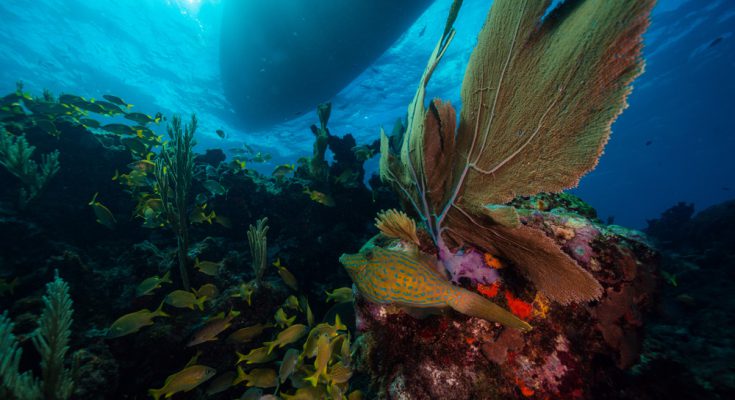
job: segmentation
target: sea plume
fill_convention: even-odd
[[[416,224],[414,220],[407,216],[404,212],[393,209],[379,212],[375,220],[375,226],[386,236],[392,238],[400,239],[413,244],[420,245],[420,242],[416,230]]]

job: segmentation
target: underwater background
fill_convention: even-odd
[[[222,53],[231,51],[226,23],[251,24],[247,16],[236,19],[226,0],[36,0],[4,0],[0,2],[0,120],[2,129],[0,185],[0,310],[8,310],[0,319],[0,398],[19,399],[258,398],[479,398],[729,398],[735,395],[732,289],[735,285],[735,96],[735,1],[661,0],[654,5],[643,41],[645,72],[634,80],[627,107],[612,125],[612,134],[596,167],[563,195],[542,194],[513,200],[512,207],[549,214],[524,216],[523,223],[553,233],[563,249],[592,274],[610,268],[600,290],[615,301],[589,312],[593,322],[577,318],[585,307],[574,304],[572,313],[548,306],[531,292],[505,292],[502,304],[525,322],[549,318],[522,347],[519,337],[455,316],[419,316],[377,308],[351,288],[355,279],[341,255],[356,252],[376,233],[375,220],[380,210],[407,208],[407,201],[379,179],[380,129],[396,133],[447,19],[452,0],[410,1],[390,18],[366,17],[368,26],[390,25],[373,57],[347,65],[356,72],[342,83],[296,62],[288,66],[305,80],[339,88],[286,118],[251,129],[231,100],[238,87],[226,87]],[[454,24],[456,33],[427,87],[428,99],[441,98],[461,109],[461,82],[492,1],[465,0]],[[485,266],[501,272],[453,277],[454,283],[489,297],[503,297],[493,284],[499,275],[511,287],[524,280],[500,266],[514,262],[483,252]],[[475,371],[408,373],[413,365],[451,364],[446,354],[452,354]],[[191,167],[188,202],[182,206],[160,193],[177,193],[185,176],[166,177],[187,161]],[[565,348],[560,337],[577,336],[601,355],[587,358]],[[337,54],[358,55],[378,33],[361,32]],[[68,334],[52,357],[43,341],[54,335],[37,328],[38,321]],[[335,44],[308,49],[317,64],[337,63],[328,57]],[[160,164],[162,143],[190,149],[189,159],[176,152]],[[288,37],[306,37],[310,33],[274,23]],[[27,164],[11,159],[22,138]],[[474,341],[490,332],[494,335],[495,350]],[[532,376],[519,373],[523,361],[535,365]],[[417,247],[427,254],[426,239],[418,228]],[[297,86],[282,89],[299,98]],[[393,2],[378,2],[388,13]]]

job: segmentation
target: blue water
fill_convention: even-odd
[[[261,132],[242,132],[231,123],[233,116],[220,84],[218,60],[221,0],[125,0],[109,1],[85,0],[2,0],[0,8],[0,93],[13,92],[16,80],[22,80],[30,92],[38,93],[43,89],[98,98],[110,92],[134,103],[137,110],[153,113],[197,113],[201,122],[199,141],[201,148],[218,147],[225,149],[247,143],[274,154],[273,164],[292,161],[311,152],[311,135],[308,126],[317,120],[313,113]],[[615,223],[637,227],[678,201],[694,202],[699,209],[732,197],[735,193],[735,97],[735,35],[735,1],[661,0],[654,11],[652,25],[646,37],[647,72],[636,81],[629,108],[613,126],[613,135],[597,169],[583,179],[575,192],[596,207],[601,217],[614,217]],[[438,0],[372,65],[332,99],[334,108],[329,126],[334,134],[353,133],[361,143],[376,139],[380,126],[391,127],[395,119],[404,115],[428,56],[440,34],[450,0]],[[429,94],[458,103],[463,70],[489,5],[485,0],[466,0],[457,22],[458,34],[429,86]],[[217,128],[230,134],[224,142],[215,135]]]

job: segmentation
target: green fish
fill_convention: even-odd
[[[151,311],[147,309],[143,309],[138,311],[127,314],[117,319],[108,330],[107,339],[122,337],[137,332],[142,328],[153,324],[154,323],[153,319],[157,317],[169,317],[169,315],[162,311],[163,301],[155,311]]]
[[[274,319],[277,327],[281,328],[285,328],[293,324],[297,316],[288,317],[283,308],[279,308],[274,315]]]
[[[137,112],[132,112],[134,113],[130,113],[126,114],[124,118],[138,123],[142,125],[143,125],[147,124],[151,122],[155,122],[158,123],[158,119],[157,118],[155,119],[149,115]]]
[[[111,95],[103,95],[103,98],[110,102],[123,107],[128,108],[128,109],[133,107],[133,105],[131,104],[127,104],[124,100],[119,97]]]
[[[146,279],[137,287],[136,292],[136,296],[143,296],[152,294],[154,290],[160,288],[163,283],[172,283],[170,277],[170,273],[171,272],[167,271],[162,278],[157,275],[155,275]]]
[[[237,376],[233,382],[233,385],[237,385],[241,382],[246,382],[246,387],[268,388],[277,386],[277,375],[275,370],[267,368],[256,368],[246,373],[244,371],[241,367],[237,367]]]
[[[164,298],[165,303],[178,308],[188,308],[193,310],[196,307],[203,311],[204,309],[204,303],[207,299],[206,295],[202,297],[198,297],[193,293],[188,291],[180,290],[175,290],[167,295],[165,299]]]
[[[370,243],[357,254],[342,254],[340,260],[362,295],[372,302],[382,304],[394,304],[414,308],[442,308],[449,307],[463,314],[497,322],[510,327],[526,331],[532,329],[529,324],[478,294],[453,285],[442,277],[429,265],[415,254],[397,250],[389,250],[374,246]]]
[[[264,324],[260,323],[258,324],[238,329],[229,336],[227,340],[230,342],[239,343],[246,343],[254,339],[259,336],[263,333],[265,329],[273,327],[273,325],[269,324]]]
[[[293,343],[297,341],[307,333],[308,329],[307,325],[300,324],[296,324],[287,328],[282,331],[277,335],[276,339],[270,342],[264,342],[263,345],[268,347],[267,351],[269,355],[275,347],[281,348],[289,344]]]
[[[353,301],[354,299],[352,289],[351,287],[344,287],[335,289],[330,293],[326,291],[327,297],[326,302],[333,301],[336,303],[340,303],[344,302]]]
[[[286,175],[292,172],[295,168],[294,164],[284,164],[276,167],[271,175],[277,178],[282,178]]]
[[[127,125],[123,124],[115,123],[107,124],[101,127],[101,129],[118,135],[136,135],[136,130],[131,127]]]
[[[276,358],[276,355],[269,353],[267,347],[260,347],[251,350],[247,355],[235,351],[238,358],[236,364],[239,364],[246,361],[246,364],[258,364],[270,362]]]
[[[100,203],[97,199],[98,193],[95,193],[92,199],[88,204],[92,207],[96,217],[96,221],[102,225],[110,229],[115,229],[116,220],[113,215],[111,211],[105,206]]]
[[[278,374],[279,380],[279,384],[283,384],[294,371],[298,362],[299,356],[299,350],[292,348],[287,350],[282,360],[279,370]]]
[[[161,395],[168,399],[178,392],[187,392],[195,388],[206,381],[210,379],[216,374],[216,370],[207,366],[201,365],[193,365],[187,367],[180,371],[168,377],[165,382],[163,387],[159,389],[150,389],[149,394],[156,400],[160,399]]]
[[[215,195],[224,195],[227,193],[227,189],[222,185],[218,182],[214,180],[208,180],[202,183],[202,185],[211,193]]]

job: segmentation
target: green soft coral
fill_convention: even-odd
[[[72,371],[63,366],[69,347],[73,311],[68,285],[57,275],[53,281],[47,284],[47,292],[43,299],[44,307],[40,320],[39,327],[31,336],[34,344],[41,357],[42,378],[40,382],[30,371],[20,372],[19,367],[22,355],[22,350],[18,341],[13,333],[14,325],[5,312],[0,315],[0,398],[19,400],[65,400],[71,397],[74,382]]]
[[[20,191],[20,196],[19,203],[22,209],[33,199],[38,196],[59,170],[60,166],[58,159],[60,153],[56,151],[41,156],[41,163],[39,164],[31,158],[35,150],[35,146],[29,144],[24,135],[17,136],[8,132],[0,127],[0,164],[9,172],[18,178],[22,184]]]

